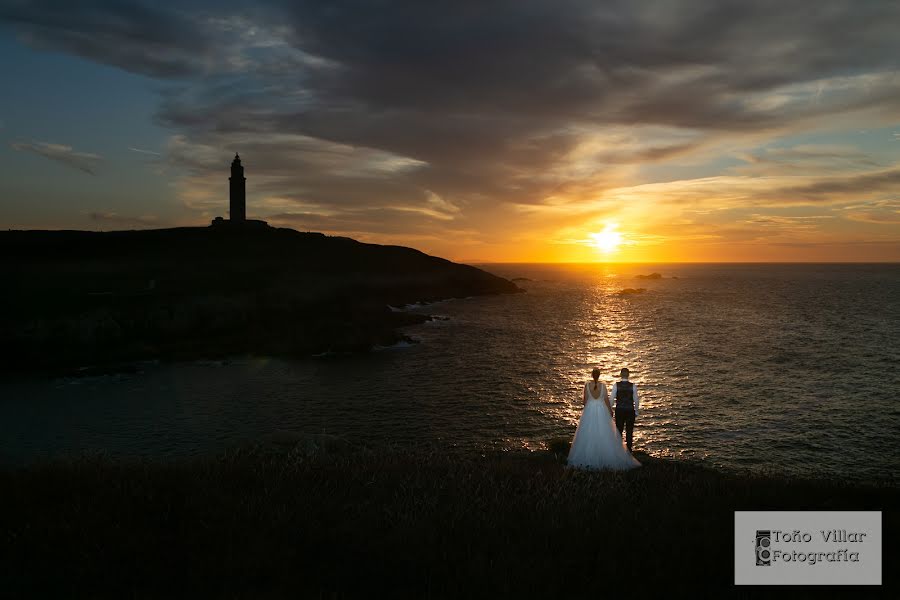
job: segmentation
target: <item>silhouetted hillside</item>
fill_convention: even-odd
[[[395,328],[427,317],[391,311],[388,307],[447,298],[521,291],[513,283],[478,269],[437,258],[410,248],[359,243],[351,239],[272,228],[248,229],[178,228],[141,231],[92,232],[78,231],[0,231],[0,260],[6,292],[0,300],[3,369],[40,369],[109,363],[144,358],[183,358],[241,353],[304,354],[332,350],[359,350],[400,340]]]

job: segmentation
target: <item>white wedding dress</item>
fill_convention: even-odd
[[[627,450],[603,399],[608,395],[604,384],[599,384],[597,398],[592,395],[592,382],[586,382],[585,389],[587,400],[574,436],[568,458],[568,465],[578,468],[624,470],[642,466]]]

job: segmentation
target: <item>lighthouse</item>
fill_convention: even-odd
[[[236,153],[233,161],[231,165],[231,176],[229,177],[230,187],[229,219],[233,222],[244,222],[246,219],[246,179],[239,155]]]
[[[231,165],[231,171],[229,179],[229,220],[217,215],[210,225],[220,231],[243,231],[250,229],[268,228],[268,224],[262,220],[246,218],[246,179],[240,157],[236,152]]]

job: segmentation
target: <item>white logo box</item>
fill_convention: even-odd
[[[735,585],[882,585],[882,511],[735,511]]]

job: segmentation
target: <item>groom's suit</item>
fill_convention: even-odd
[[[611,397],[615,399],[615,423],[621,437],[623,428],[626,433],[626,444],[629,451],[632,451],[633,433],[634,424],[639,408],[639,399],[636,386],[626,378],[624,380],[614,383],[611,392]]]

